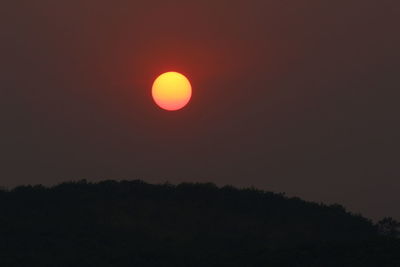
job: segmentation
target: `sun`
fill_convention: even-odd
[[[166,72],[157,77],[153,84],[152,89],[152,96],[156,104],[161,108],[170,111],[174,111],[179,110],[186,106],[189,102],[191,98],[192,94],[192,87],[189,80],[183,75],[177,72]]]

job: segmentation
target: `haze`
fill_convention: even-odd
[[[400,5],[398,1],[376,0],[323,1],[317,0],[287,1],[127,1],[82,0],[36,1],[18,0],[4,2],[1,9],[0,76],[0,136],[1,184],[8,187],[20,184],[54,184],[62,181],[85,178],[91,180],[133,178],[153,182],[210,181],[220,185],[253,186],[315,201],[341,203],[351,210],[372,218],[387,216],[400,217],[397,205],[400,201],[399,124],[400,53],[399,46]],[[191,105],[179,112],[162,112],[154,106],[150,95],[151,83],[157,75],[170,70],[181,71],[188,75],[195,89]]]

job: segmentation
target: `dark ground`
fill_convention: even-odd
[[[366,218],[349,213],[340,205],[328,205],[306,202],[298,198],[288,198],[283,195],[251,189],[238,189],[228,186],[219,188],[212,184],[153,185],[137,181],[106,181],[94,184],[85,181],[64,183],[51,188],[40,186],[23,186],[0,192],[0,266],[202,266],[325,266],[400,266],[400,240],[396,239],[396,222],[387,219],[376,225]]]

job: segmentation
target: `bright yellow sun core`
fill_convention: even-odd
[[[190,100],[192,93],[192,88],[190,83],[188,79],[183,75],[179,73],[175,72],[167,72],[160,75],[154,82],[152,88],[152,96],[156,104],[163,109],[170,111],[173,111],[181,109],[187,105]]]

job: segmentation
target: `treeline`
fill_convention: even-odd
[[[42,186],[20,186],[13,189],[0,191],[0,266],[186,266],[335,266],[400,266],[400,241],[396,238],[399,224],[391,218],[386,218],[376,225],[362,216],[349,213],[341,205],[328,205],[306,202],[298,198],[289,198],[284,195],[258,190],[253,188],[239,189],[229,186],[219,188],[213,184],[197,184],[185,183],[177,185],[166,184],[154,185],[139,181],[106,181],[98,183],[84,181],[68,182],[49,188]]]

